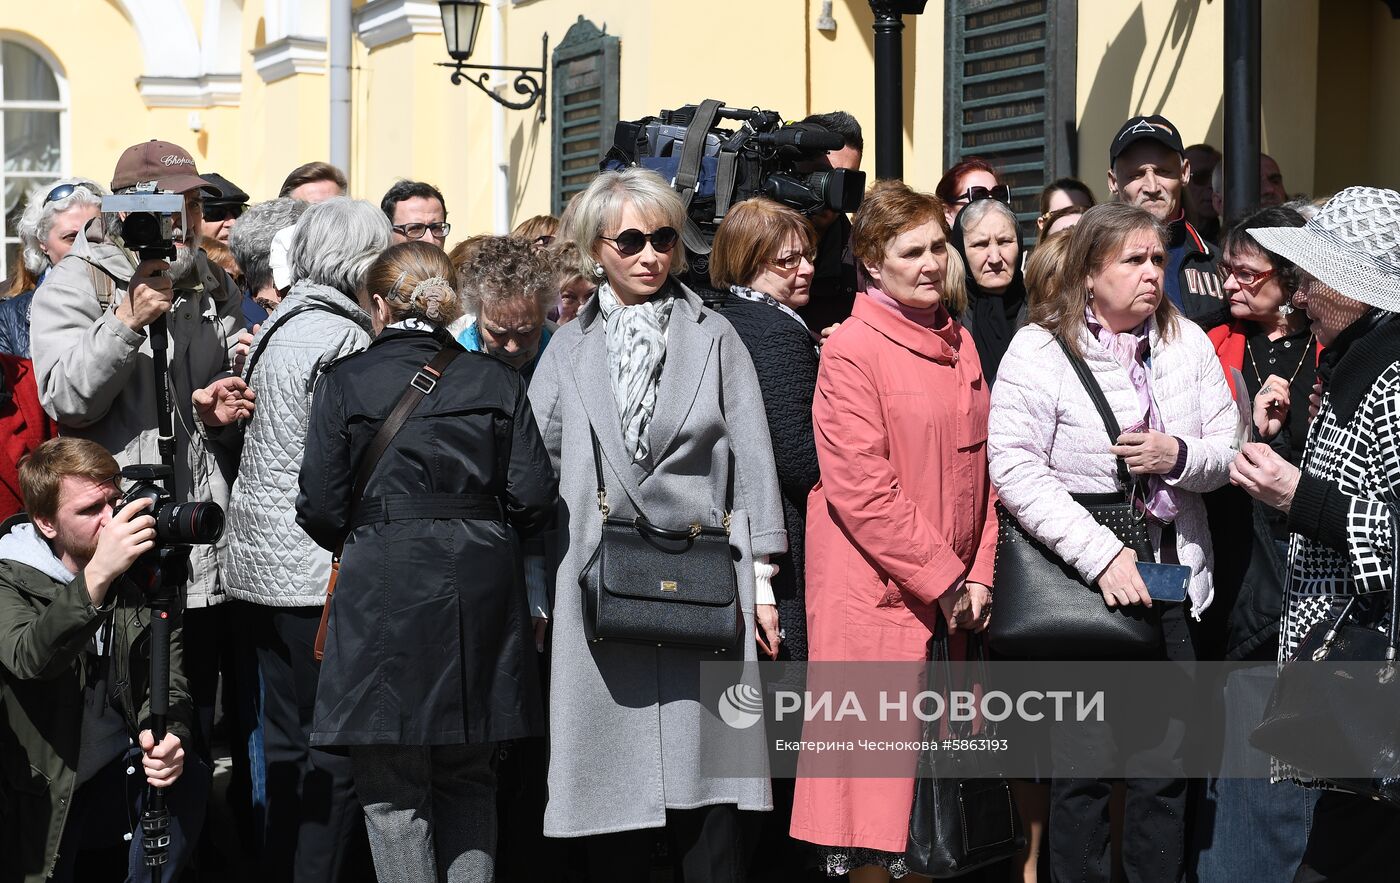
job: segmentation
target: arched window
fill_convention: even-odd
[[[4,208],[3,255],[0,259],[0,278],[7,277],[21,257],[17,226],[31,188],[62,176],[66,168],[63,137],[66,109],[57,75],[49,63],[33,50],[13,40],[0,39],[0,188]]]

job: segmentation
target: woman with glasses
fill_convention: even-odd
[[[803,537],[808,494],[819,478],[812,428],[811,406],[816,384],[820,336],[812,332],[796,311],[807,304],[813,269],[815,232],[809,221],[796,211],[763,197],[743,201],[729,211],[715,236],[710,268],[711,284],[730,293],[721,305],[722,312],[738,332],[753,359],[763,397],[783,499],[784,519],[789,539],[789,553],[773,559],[779,570],[772,580],[773,596],[758,599],[759,650],[771,659],[806,660],[806,615],[803,600]]]
[[[1291,208],[1275,207],[1258,211],[1227,230],[1217,271],[1229,302],[1231,321],[1208,332],[1236,399],[1253,403],[1262,439],[1290,464],[1300,466],[1309,420],[1307,401],[1315,380],[1321,347],[1299,299],[1305,280],[1295,263],[1262,247],[1250,232],[1251,228],[1303,228],[1305,219]],[[1217,614],[1204,619],[1212,640],[1205,658],[1233,661],[1271,661],[1277,658],[1285,589],[1289,530],[1287,514],[1253,499],[1243,490],[1229,485],[1207,496],[1216,562]],[[1287,880],[1301,859],[1315,795],[1291,783],[1228,777],[1210,780],[1204,796],[1216,821],[1198,857],[1198,877],[1204,883],[1238,879]],[[1224,685],[1226,763],[1242,758],[1250,731],[1262,717],[1263,707],[1251,707],[1268,689],[1250,688],[1252,672],[1231,671]]]
[[[601,174],[573,201],[564,235],[579,244],[584,273],[600,281],[598,292],[553,339],[535,372],[529,396],[545,442],[561,478],[561,559],[556,582],[550,664],[550,763],[545,836],[585,838],[586,877],[599,881],[648,881],[653,830],[664,826],[672,837],[674,854],[688,883],[742,880],[747,863],[746,812],[772,810],[762,726],[714,731],[713,696],[699,694],[700,662],[717,658],[711,650],[590,639],[579,578],[601,542],[603,510],[628,522],[640,516],[666,529],[696,526],[727,529],[735,561],[715,578],[736,583],[743,631],[730,657],[755,661],[754,600],[759,585],[774,575],[770,558],[788,550],[782,506],[761,392],[752,360],[733,327],[674,277],[686,267],[679,231],[687,219],[679,195],[655,172],[635,168]]]
[[[476,318],[456,338],[468,352],[485,352],[502,360],[521,373],[528,384],[556,326],[545,317],[557,298],[557,277],[555,265],[548,254],[513,236],[486,238],[459,272],[466,310]]]
[[[17,227],[22,246],[22,261],[15,266],[0,297],[6,298],[0,304],[0,353],[30,358],[30,310],[34,293],[49,270],[66,256],[83,227],[100,213],[101,198],[109,192],[96,182],[83,178],[71,178],[43,185],[33,190]]]
[[[965,159],[956,164],[945,173],[936,186],[934,193],[944,204],[946,222],[951,227],[959,211],[975,200],[989,198],[998,200],[1009,205],[1011,200],[1009,186],[999,183],[995,169],[988,161],[980,157],[973,156]]]
[[[949,243],[961,257],[965,273],[967,304],[959,317],[976,344],[984,375],[990,383],[995,381],[1001,360],[1017,330],[1025,324],[1027,311],[1026,289],[1021,268],[1021,253],[1016,218],[1008,205],[996,199],[977,199],[959,212],[949,236]]]

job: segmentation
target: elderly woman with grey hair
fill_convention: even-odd
[[[274,239],[279,232],[294,225],[308,207],[308,203],[295,199],[284,197],[257,204],[244,213],[235,223],[228,238],[228,245],[243,275],[246,291],[257,304],[269,313],[277,307],[285,293],[276,285],[271,258]]]
[[[950,231],[949,244],[958,254],[965,269],[966,305],[958,319],[971,334],[988,384],[995,381],[1000,362],[1017,330],[1027,322],[1027,299],[1022,267],[1017,220],[1010,207],[997,199],[983,198],[971,202],[958,213]]]
[[[735,329],[674,276],[686,267],[680,232],[687,218],[678,194],[655,172],[635,168],[601,173],[572,203],[566,237],[578,243],[584,275],[602,283],[574,322],[559,328],[541,359],[529,390],[532,407],[556,471],[561,471],[561,535],[550,661],[550,751],[545,836],[585,838],[586,878],[601,881],[646,881],[650,873],[650,829],[666,827],[675,839],[675,854],[689,883],[744,879],[747,856],[743,811],[772,810],[762,726],[738,731],[718,724],[699,690],[700,663],[715,653],[671,639],[646,643],[595,639],[599,618],[586,613],[581,580],[601,542],[604,517],[641,520],[695,537],[706,527],[725,531],[732,553],[714,571],[711,586],[734,585],[739,630],[729,656],[755,662],[755,597],[772,604],[770,557],[788,549],[782,506],[764,406],[754,366]],[[689,598],[696,584],[660,583],[660,590]]]
[[[231,597],[246,602],[264,688],[263,724],[267,767],[267,858],[279,874],[296,866],[296,879],[337,879],[347,833],[357,813],[347,758],[311,747],[310,720],[302,711],[314,707],[318,668],[312,652],[330,573],[331,554],[318,546],[297,523],[296,496],[315,385],[323,370],[335,360],[368,347],[374,328],[359,299],[367,270],[390,243],[389,221],[372,203],[338,197],[308,207],[297,222],[289,253],[294,281],[288,294],[254,338],[243,376],[258,397],[259,411],[246,425],[239,474],[233,486],[228,515],[229,546],[222,564],[226,590]],[[315,787],[317,796],[303,795],[303,789]],[[321,804],[313,813],[306,804],[312,800]]]
[[[18,232],[22,245],[22,260],[7,281],[0,306],[0,353],[30,358],[30,307],[35,292],[49,269],[66,256],[80,229],[100,213],[101,198],[109,192],[96,182],[85,178],[67,178],[41,185],[30,192],[28,202],[18,224]]]

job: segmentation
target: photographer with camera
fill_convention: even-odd
[[[11,519],[0,534],[0,784],[0,881],[117,880],[143,868],[142,836],[134,830],[146,784],[170,791],[172,879],[178,872],[185,845],[196,835],[185,812],[194,809],[195,828],[204,803],[199,778],[182,777],[191,713],[182,673],[179,618],[171,629],[169,730],[159,744],[152,738],[150,622],[141,590],[125,573],[158,542],[149,499],[122,503],[116,460],[95,442],[71,437],[48,440],[20,462],[20,482],[28,516]]]
[[[227,506],[237,453],[216,443],[219,429],[253,412],[253,393],[230,369],[243,323],[241,293],[223,270],[211,263],[200,249],[201,191],[212,189],[187,152],[172,143],[150,141],[127,148],[116,165],[111,188],[127,209],[105,212],[82,229],[69,253],[50,271],[32,309],[32,333],[37,385],[42,405],[67,435],[94,440],[124,465],[164,463],[174,468],[172,490],[174,502],[201,501]],[[226,599],[217,564],[223,541],[193,546],[183,600],[191,649],[187,672],[200,723],[194,748],[207,756],[224,623],[214,607]]]

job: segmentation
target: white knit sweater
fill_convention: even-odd
[[[992,391],[988,449],[990,474],[1002,502],[1024,528],[1092,582],[1124,546],[1069,496],[1078,493],[1108,493],[1118,490],[1115,461],[1103,422],[1055,339],[1041,326],[1029,325],[1018,331],[1005,355]],[[1176,524],[1178,560],[1191,568],[1192,615],[1198,617],[1213,600],[1212,553],[1205,509],[1199,494],[1225,485],[1234,455],[1239,418],[1219,361],[1207,337],[1194,323],[1178,320],[1176,336],[1163,342],[1154,324],[1150,330],[1151,385],[1167,433],[1180,438],[1188,450],[1185,469],[1168,483],[1182,491]],[[1139,401],[1124,367],[1085,330],[1080,337],[1081,349],[1121,427],[1141,420]]]

